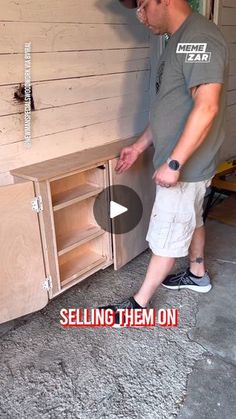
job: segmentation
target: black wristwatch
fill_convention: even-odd
[[[169,168],[175,171],[180,170],[181,166],[181,164],[176,160],[171,159],[171,158],[170,156],[167,160],[167,165],[168,163]]]

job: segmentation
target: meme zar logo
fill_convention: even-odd
[[[207,47],[207,43],[178,43],[176,50],[176,53],[182,54],[186,54],[185,58],[185,62],[188,63],[209,63],[211,58],[211,52],[206,51]]]

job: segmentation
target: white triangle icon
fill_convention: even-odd
[[[110,218],[114,218],[119,215],[129,210],[125,207],[113,201],[110,201]]]

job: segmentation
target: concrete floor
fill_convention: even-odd
[[[236,279],[236,265],[235,228],[212,221],[207,221],[207,245],[206,252],[208,269],[212,277],[213,289],[207,295],[201,295],[188,290],[170,291],[160,287],[152,301],[153,306],[157,308],[178,307],[180,312],[180,324],[178,328],[145,328],[141,329],[81,328],[63,329],[59,323],[59,312],[62,307],[93,307],[121,299],[134,293],[142,281],[151,253],[146,251],[117,272],[111,267],[99,272],[54,300],[41,311],[1,326],[0,418],[18,419],[37,418],[72,418],[91,419],[106,418],[185,419],[189,418],[206,419],[232,419],[236,417],[236,314],[235,309],[236,289],[234,283]],[[176,269],[186,266],[187,260],[181,257],[176,264]]]

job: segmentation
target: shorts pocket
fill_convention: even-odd
[[[176,215],[173,223],[173,227],[171,241],[171,245],[175,246],[176,243],[184,243],[189,240],[191,240],[194,229],[194,226],[192,222],[192,214],[190,213],[181,213]]]
[[[176,213],[168,212],[161,210],[163,211],[157,211],[153,215],[153,228],[152,235],[153,239],[156,243],[156,247],[161,248],[167,247],[171,249],[176,248],[178,244],[182,246],[183,242],[184,242],[190,238],[192,232],[191,229],[191,222],[192,214],[188,213]]]

